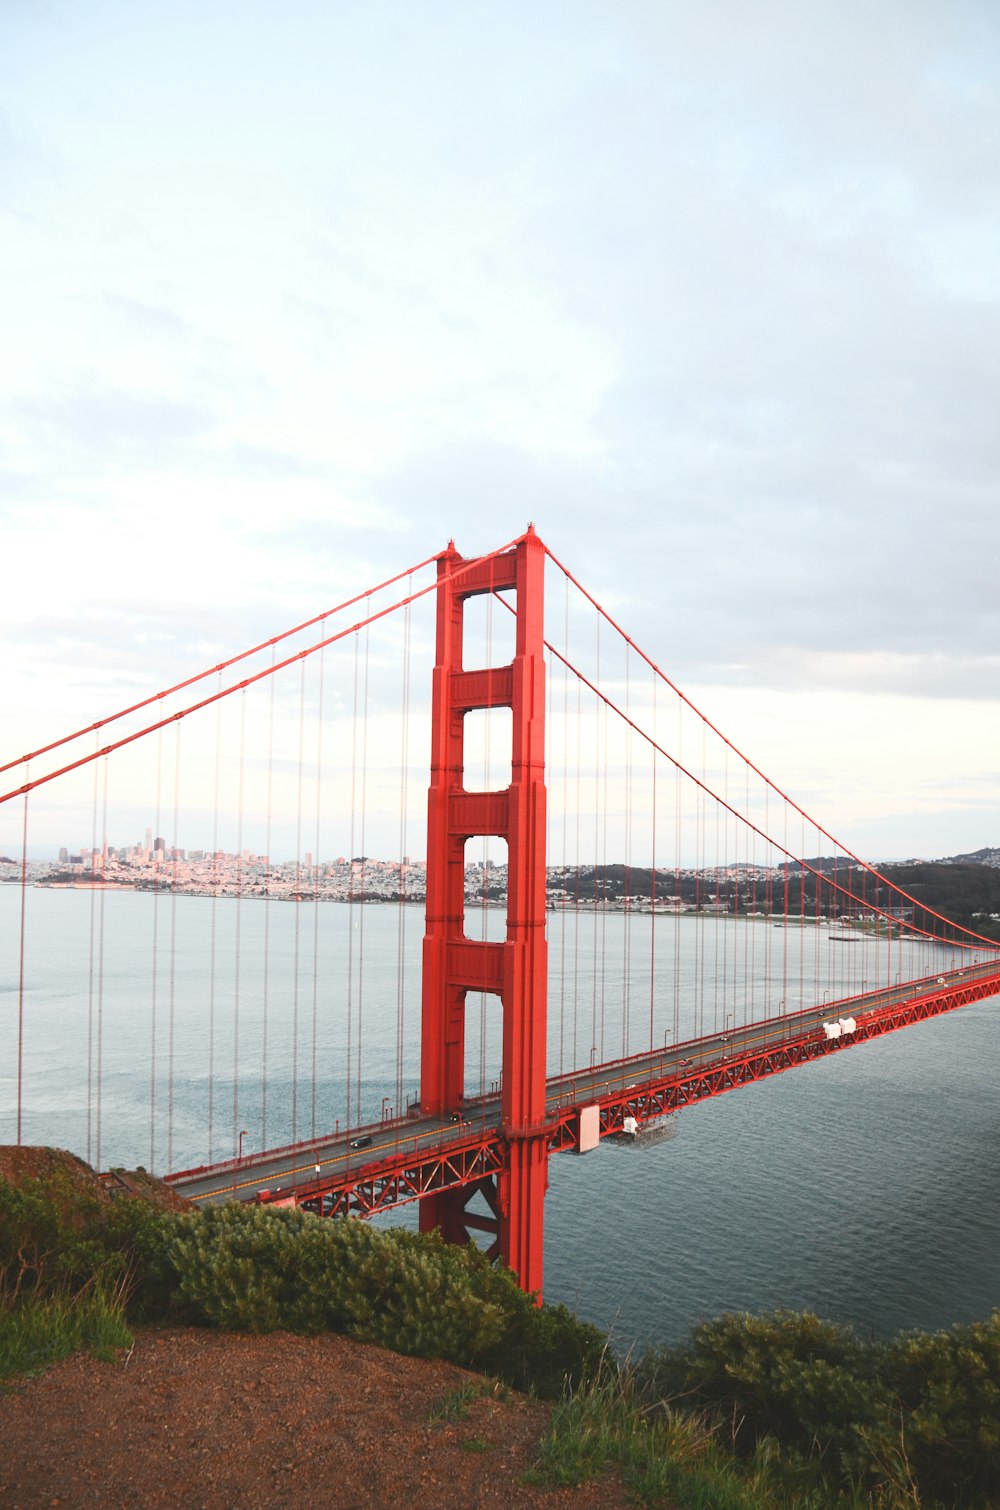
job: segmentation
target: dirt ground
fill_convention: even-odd
[[[609,1478],[573,1489],[545,1491],[522,1482],[522,1475],[533,1466],[550,1407],[509,1392],[505,1399],[480,1395],[459,1412],[458,1391],[490,1386],[455,1366],[409,1359],[335,1335],[305,1338],[283,1334],[256,1337],[177,1328],[139,1331],[132,1350],[111,1364],[78,1355],[0,1395],[0,1505],[5,1510],[99,1506],[106,1510],[200,1507],[204,1510],[269,1510],[284,1506],[348,1507],[352,1510],[466,1510],[500,1506],[528,1510],[609,1510],[629,1503],[620,1483]]]

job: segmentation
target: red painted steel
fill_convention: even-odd
[[[492,1216],[478,1217],[466,1209],[470,1193],[454,1187],[426,1195],[420,1209],[421,1230],[439,1228],[449,1242],[468,1242],[470,1228],[496,1230],[495,1247],[526,1290],[540,1293],[542,1285],[544,1199],[547,1182],[545,1082],[547,967],[545,923],[544,642],[544,547],[531,527],[509,553],[466,562],[452,545],[439,557],[436,650],[432,695],[432,748],[428,811],[426,930],[423,951],[421,1109],[432,1116],[460,1112],[464,1103],[465,1007],[468,990],[498,994],[502,1009],[501,1129],[505,1154],[494,1185],[481,1181]],[[467,939],[464,928],[465,841],[486,834],[505,838],[508,846],[508,897],[506,939],[501,943]],[[511,781],[504,792],[470,793],[464,789],[464,718],[469,711],[506,707],[512,711]],[[511,590],[516,593],[516,654],[508,666],[477,669],[463,665],[463,618],[465,602],[473,596]]]
[[[786,1036],[744,1051],[731,1044],[732,1054],[694,1067],[654,1066],[639,1080],[635,1061],[617,1061],[593,1068],[594,1088],[574,1087],[571,1077],[550,1082],[548,1089],[553,1098],[538,1138],[545,1156],[576,1149],[581,1105],[599,1104],[601,1138],[621,1132],[626,1115],[645,1125],[711,1098],[819,1060],[889,1033],[998,994],[1000,974],[955,982],[907,998],[904,987],[887,1002],[859,1015],[854,1034],[827,1040],[819,1020],[807,1024],[786,1018],[755,1025],[760,1031],[769,1026]],[[504,1256],[505,1182],[510,1180],[512,1140],[502,1127],[477,1121],[446,1146],[384,1156],[338,1175],[297,1185],[289,1198],[330,1215],[367,1215],[418,1199],[422,1210],[444,1203],[458,1241],[467,1241],[470,1229],[498,1232],[489,1253]],[[479,1216],[466,1212],[467,1203],[478,1193],[485,1195],[491,1215]],[[168,1181],[183,1187],[184,1176],[173,1175]],[[698,1040],[683,1047],[696,1049]]]

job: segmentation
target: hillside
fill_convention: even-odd
[[[258,1337],[192,1328],[140,1329],[131,1350],[110,1364],[79,1353],[0,1397],[0,1504],[8,1506],[110,1507],[201,1507],[205,1510],[278,1510],[307,1503],[356,1510],[396,1504],[414,1510],[469,1510],[514,1506],[516,1510],[611,1510],[628,1502],[620,1481],[609,1477],[571,1489],[543,1490],[522,1481],[533,1465],[553,1407],[506,1390],[499,1399],[486,1381],[457,1367],[401,1356],[333,1334],[305,1338],[281,1333]]]
[[[686,908],[734,912],[778,911],[784,905],[778,880],[759,877],[755,880],[733,868],[723,872],[665,871],[613,864],[564,871],[558,878],[559,890],[554,889],[550,877],[550,896],[620,905],[624,897],[646,903],[654,896],[662,906],[676,899]],[[958,857],[939,861],[913,861],[879,866],[879,874],[912,896],[918,904],[911,917],[916,926],[936,931],[935,921],[924,914],[924,908],[985,936],[1000,941],[1000,867],[987,859]],[[859,882],[859,869],[845,856],[818,856],[783,867],[790,879],[789,910],[816,913],[815,875],[840,878],[841,884],[873,903],[878,893],[871,877]],[[850,905],[821,887],[818,915],[828,917],[832,906],[842,911]],[[880,904],[894,906],[898,900],[882,894]],[[981,851],[985,857],[996,852]]]

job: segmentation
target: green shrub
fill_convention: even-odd
[[[502,1312],[484,1293],[477,1269],[463,1250],[401,1230],[381,1232],[360,1221],[323,1219],[298,1210],[229,1204],[182,1218],[168,1247],[168,1258],[176,1276],[176,1294],[202,1322],[261,1333],[279,1328],[308,1333],[327,1329],[345,1331],[406,1353],[466,1362],[477,1357],[501,1336]]]
[[[849,1328],[821,1320],[812,1314],[780,1311],[767,1315],[726,1314],[693,1328],[689,1342],[678,1347],[651,1351],[639,1366],[639,1381],[648,1401],[671,1400],[711,1409],[727,1422],[735,1447],[748,1456],[767,1435],[806,1457],[821,1456],[840,1481],[871,1470],[873,1448],[881,1444],[889,1414],[889,1396],[878,1375],[879,1347],[861,1343]]]
[[[505,1295],[505,1323],[501,1337],[481,1358],[480,1366],[515,1387],[547,1399],[558,1399],[568,1387],[573,1390],[595,1373],[607,1348],[607,1338],[596,1327],[580,1320],[563,1305],[537,1307],[534,1299],[521,1292],[509,1271],[497,1270],[496,1274],[506,1282],[508,1291]]]
[[[140,1200],[105,1201],[79,1186],[62,1170],[43,1179],[14,1184],[0,1177],[0,1304],[11,1308],[21,1297],[74,1296],[95,1285],[119,1292],[124,1300],[134,1295],[136,1305],[155,1311],[167,1303],[158,1268],[166,1237],[175,1218]]]
[[[283,1329],[305,1333],[335,1329],[410,1355],[439,1358],[484,1370],[518,1387],[555,1397],[567,1379],[578,1380],[605,1346],[603,1334],[579,1321],[563,1307],[540,1308],[519,1289],[512,1274],[489,1263],[477,1248],[447,1245],[439,1238],[397,1229],[381,1231],[359,1221],[323,1219],[295,1209],[229,1204],[179,1218],[167,1243],[166,1260],[173,1275],[174,1297],[195,1321],[253,1332]]]
[[[902,1443],[908,1463],[923,1493],[949,1504],[980,1499],[991,1505],[1000,1502],[1000,1311],[994,1311],[991,1319],[932,1334],[916,1332],[901,1333],[887,1346],[884,1367],[886,1383],[898,1401],[896,1417],[902,1424]]]

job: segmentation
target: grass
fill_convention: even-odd
[[[697,1510],[761,1510],[762,1500],[749,1491],[733,1459],[717,1445],[714,1433],[702,1418],[659,1409],[650,1412],[639,1400],[630,1364],[617,1368],[607,1361],[596,1377],[554,1406],[550,1427],[541,1444],[539,1467],[532,1480],[553,1487],[572,1487],[610,1471],[618,1471],[633,1499],[649,1507],[667,1501]]]
[[[507,1399],[509,1391],[503,1383],[485,1378],[476,1378],[468,1381],[447,1394],[430,1413],[429,1418],[431,1422],[452,1424],[465,1419],[468,1415],[471,1404],[478,1399],[491,1397],[502,1401]]]
[[[0,1381],[37,1374],[52,1364],[80,1350],[87,1350],[102,1359],[112,1359],[120,1349],[129,1347],[133,1340],[118,1296],[91,1290],[78,1297],[51,1296],[38,1300],[29,1297],[11,1309],[0,1311]]]
[[[763,1440],[750,1460],[739,1460],[714,1424],[698,1413],[674,1410],[662,1401],[652,1408],[641,1398],[630,1362],[618,1367],[606,1360],[598,1375],[554,1407],[548,1432],[542,1440],[538,1468],[525,1477],[529,1482],[546,1487],[572,1487],[610,1472],[618,1472],[633,1502],[646,1506],[682,1506],[686,1510],[825,1510],[918,1510],[920,1503],[909,1487],[886,1484],[872,1495],[862,1490],[834,1490],[817,1466],[784,1455],[774,1439]]]

